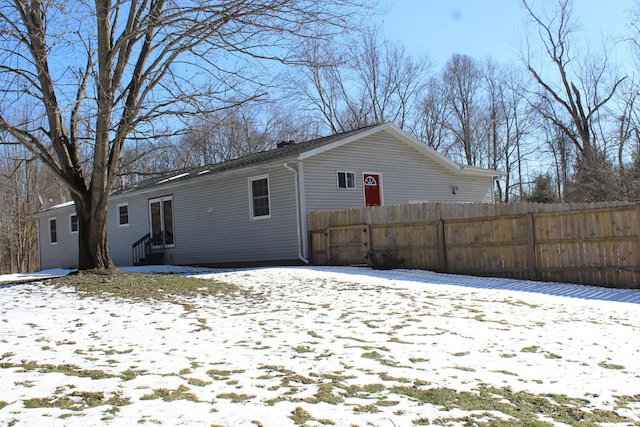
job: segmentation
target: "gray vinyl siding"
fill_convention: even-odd
[[[220,179],[210,180],[189,186],[174,193],[175,238],[176,242],[175,248],[166,250],[168,263],[187,264],[263,261],[297,259],[297,246],[293,174],[282,167],[276,169]],[[250,211],[249,178],[268,174],[270,203],[271,207],[270,218],[252,220]]]
[[[406,144],[400,143],[387,133],[382,132],[313,156],[304,161],[304,174],[306,207],[307,211],[342,209],[364,206],[363,172],[381,173],[383,204],[387,205],[421,201],[472,202],[492,202],[492,181],[490,177],[453,172]],[[355,172],[356,189],[338,189],[337,184],[337,171]],[[458,192],[454,195],[451,190],[452,185],[458,185]]]
[[[118,198],[109,202],[107,226],[108,238],[111,256],[113,261],[116,266],[128,266],[132,264],[132,244],[140,238],[149,232],[148,197],[142,193],[134,197],[130,196],[123,198]],[[124,203],[128,204],[129,221],[129,225],[123,226],[119,226],[119,215],[117,206]]]
[[[165,248],[165,262],[172,264],[206,264],[232,262],[295,260],[298,256],[295,210],[294,175],[281,165],[252,173],[223,175],[195,180],[183,185],[125,198],[120,197],[110,203],[109,239],[112,257],[117,265],[128,265],[132,264],[131,245],[149,231],[148,200],[159,196],[173,196],[173,206],[175,247]],[[269,179],[271,214],[269,219],[250,220],[249,178],[267,174]],[[117,205],[125,202],[129,204],[129,227],[117,227]]]
[[[78,233],[71,233],[70,224],[70,215],[75,212],[73,206],[65,206],[65,208],[53,209],[47,212],[43,212],[42,216],[38,217],[39,229],[40,265],[41,270],[60,268],[68,269],[77,268],[78,262]],[[50,242],[49,225],[49,219],[56,218],[57,238],[57,243],[53,244]]]
[[[182,185],[116,197],[109,201],[107,225],[108,241],[113,262],[118,266],[132,265],[132,244],[150,231],[148,200],[163,196],[172,196],[175,246],[165,249],[165,263],[182,264],[210,264],[217,263],[283,261],[296,260],[298,256],[298,244],[296,216],[294,173],[284,168],[283,162],[270,168],[252,172],[219,175],[191,181]],[[69,215],[74,212],[73,205],[39,214],[39,239],[41,258],[41,269],[62,268],[78,268],[78,233],[70,234]],[[268,175],[271,213],[268,219],[251,219],[249,188],[249,178]],[[129,226],[120,226],[117,205],[128,203]],[[49,244],[49,218],[56,217],[58,244]]]

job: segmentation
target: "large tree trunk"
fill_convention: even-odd
[[[80,196],[72,196],[75,203],[79,229],[78,235],[79,257],[78,270],[115,270],[115,266],[112,261],[108,244],[107,233],[107,211],[106,206],[102,206],[103,203],[96,204],[91,202],[91,193],[90,191]]]

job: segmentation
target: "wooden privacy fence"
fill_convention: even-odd
[[[640,288],[640,204],[620,203],[594,204],[479,204],[420,203],[335,211],[312,212],[309,219],[311,259],[314,264],[350,265],[367,263],[371,252],[390,251],[392,256],[403,261],[403,266],[449,273],[575,283],[613,287]]]

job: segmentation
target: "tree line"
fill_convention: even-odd
[[[534,201],[549,202],[636,200],[640,192],[638,152],[640,145],[640,119],[636,105],[640,89],[637,76],[607,58],[611,41],[586,51],[579,42],[585,31],[577,25],[570,0],[557,0],[551,10],[534,10],[528,1],[522,1],[523,8],[532,24],[526,46],[517,58],[499,62],[491,58],[473,58],[467,55],[453,54],[442,68],[436,69],[426,55],[418,57],[407,52],[403,45],[384,39],[378,29],[368,28],[339,43],[329,44],[312,39],[299,46],[300,64],[278,76],[276,97],[266,97],[199,116],[188,124],[184,134],[160,140],[139,142],[125,153],[124,183],[158,173],[223,161],[274,147],[277,142],[284,140],[302,141],[332,133],[342,132],[377,123],[392,122],[419,140],[461,164],[504,171],[506,176],[496,183],[496,199],[502,202]],[[629,38],[614,43],[624,44],[633,61],[640,52],[639,35],[634,14],[629,20]]]
[[[81,2],[15,2],[1,7],[0,74],[1,203],[0,269],[7,271],[36,269],[35,225],[25,217],[28,213],[70,199],[77,203],[81,246],[89,256],[80,266],[110,268],[104,218],[108,192],[154,175],[227,160],[274,147],[281,140],[303,141],[376,123],[393,122],[420,141],[462,164],[505,171],[505,176],[496,183],[496,198],[499,202],[637,200],[640,194],[640,119],[636,105],[640,87],[627,62],[617,63],[609,58],[611,44],[585,49],[581,40],[588,31],[579,26],[570,0],[547,2],[520,1],[528,24],[518,57],[502,61],[454,53],[442,67],[434,66],[427,55],[412,55],[401,43],[386,40],[378,28],[353,25],[354,19],[376,11],[367,0],[335,0],[316,5],[296,0],[224,1],[200,2],[174,9],[172,3],[161,0],[115,4],[101,0],[96,8]],[[639,4],[629,18],[627,37],[621,41],[633,64],[640,52]],[[62,67],[53,54],[59,45],[70,47],[85,61]],[[69,16],[79,27],[78,31],[67,31]]]

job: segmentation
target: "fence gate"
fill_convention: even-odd
[[[367,255],[371,247],[370,240],[370,232],[368,224],[358,224],[354,225],[328,227],[324,232],[326,253],[325,263],[332,265],[353,265],[354,260],[361,260],[362,265],[367,262]]]

